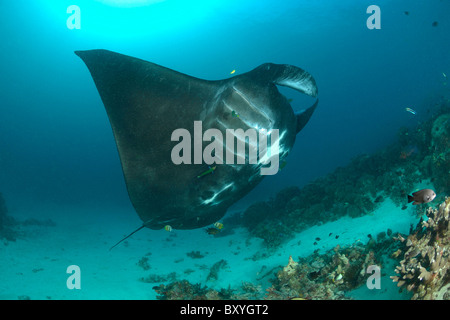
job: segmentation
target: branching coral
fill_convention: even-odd
[[[394,282],[398,282],[398,287],[406,287],[407,290],[414,292],[412,299],[422,299],[426,300],[435,299],[443,299],[450,300],[450,273],[449,269],[450,258],[450,231],[449,227],[450,213],[450,198],[448,198],[436,209],[428,208],[427,213],[428,220],[420,223],[414,231],[405,239],[399,236],[398,238],[404,245],[404,254],[399,266],[397,266],[395,272],[400,275],[391,277]]]

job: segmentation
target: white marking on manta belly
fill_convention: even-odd
[[[222,201],[214,202],[214,201],[219,194],[226,190],[230,188],[235,184],[232,182],[225,186],[219,191],[215,193],[212,197],[203,201],[202,204],[207,205],[211,204],[212,205],[216,205],[220,203]]]
[[[249,122],[243,118],[239,117],[239,120],[242,122],[250,128],[254,128],[255,126],[255,125]],[[234,111],[224,100],[222,101],[226,108],[230,110],[230,111]]]
[[[280,155],[284,155],[285,151],[281,142],[286,133],[286,130],[282,132],[278,140],[278,144],[279,146],[278,154],[273,154],[269,157],[267,150],[266,151],[262,158],[261,157],[258,161],[258,164],[266,164],[270,162],[273,157],[280,157]]]
[[[223,99],[222,101],[226,108],[227,107],[230,111],[234,111],[233,110]]]
[[[232,89],[247,103],[249,107],[253,109],[255,112],[260,114],[270,123],[272,123],[272,121],[268,115],[263,111],[262,110],[257,108],[252,102],[250,102],[244,94],[244,93],[240,91],[240,90],[233,86],[232,85]]]

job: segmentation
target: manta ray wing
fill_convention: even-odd
[[[201,80],[143,60],[105,50],[90,50],[88,51],[76,51],[77,55],[82,58],[91,73],[108,115],[118,149],[130,199],[141,218],[149,227],[160,228],[166,224],[173,222],[174,217],[179,216],[180,208],[169,200],[181,192],[192,183],[191,178],[198,172],[193,168],[176,166],[170,160],[173,143],[170,139],[172,132],[178,128],[191,128],[194,120],[199,120],[201,114],[207,112],[207,102],[212,99],[214,83]],[[168,208],[173,205],[173,215],[167,214]],[[187,174],[187,170],[192,170],[192,175]]]

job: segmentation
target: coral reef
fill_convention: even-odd
[[[175,281],[176,279],[176,274],[175,272],[171,272],[171,273],[165,275],[155,274],[151,274],[145,277],[140,278],[139,280],[146,283],[155,283],[162,282]]]
[[[448,114],[444,114],[438,117],[434,122],[431,131],[431,146],[429,147],[430,153],[425,159],[429,164],[430,173],[434,178],[434,183],[438,192],[448,191],[450,188],[450,179],[448,178],[450,171],[450,113]]]
[[[264,291],[259,284],[255,284],[248,282],[243,282],[240,288],[223,288],[218,291],[199,284],[191,284],[187,280],[175,281],[166,285],[162,284],[152,288],[159,294],[158,299],[206,299],[210,300],[233,299],[245,300],[250,299],[270,299],[281,300],[301,298],[306,299],[351,299],[344,294],[366,283],[367,276],[366,271],[369,265],[383,266],[385,259],[389,259],[389,254],[402,246],[401,242],[395,241],[390,232],[377,234],[376,240],[371,238],[368,245],[364,245],[360,242],[344,248],[338,246],[324,254],[315,253],[305,258],[300,258],[296,261],[289,256],[289,263],[284,267],[280,266],[269,269],[264,265],[258,273],[259,280],[266,277],[270,277],[271,286]],[[226,260],[220,260],[210,268],[208,280],[216,280],[218,271],[227,266]],[[152,278],[150,282],[157,282],[158,278]]]
[[[211,268],[209,273],[207,277],[207,281],[213,280],[217,280],[218,278],[218,272],[222,269],[226,268],[228,264],[226,260],[222,259],[221,260],[215,263]]]
[[[138,261],[137,265],[144,269],[145,270],[149,270],[151,267],[149,263],[149,258],[147,257],[143,257]]]
[[[299,257],[297,261],[290,257],[288,264],[284,267],[275,267],[268,271],[263,267],[260,272],[262,278],[272,276],[270,280],[272,285],[264,291],[260,285],[243,282],[241,288],[223,288],[219,290],[211,289],[200,284],[191,284],[187,280],[175,281],[174,274],[163,277],[154,275],[140,281],[149,282],[159,282],[174,281],[166,285],[162,284],[152,288],[159,294],[158,299],[193,299],[210,300],[233,299],[305,299],[309,300],[324,299],[351,299],[346,293],[366,283],[368,276],[366,272],[370,265],[376,265],[382,267],[388,263],[387,259],[402,259],[396,271],[399,275],[393,278],[401,287],[414,292],[413,299],[450,299],[449,246],[450,238],[449,234],[450,204],[449,198],[437,209],[428,208],[427,213],[428,219],[418,224],[408,237],[399,234],[394,236],[391,229],[370,237],[369,241],[365,246],[360,242],[344,247],[338,246],[322,255],[317,251],[307,257]],[[220,260],[210,268],[208,280],[217,280],[217,272],[227,266],[226,260]]]
[[[450,216],[450,198],[448,198],[436,209],[428,208],[426,214],[428,219],[418,224],[416,228],[406,239],[400,235],[397,239],[403,244],[403,248],[394,253],[398,258],[404,251],[403,258],[395,271],[398,275],[391,277],[394,282],[398,282],[398,286],[413,292],[412,300],[420,299],[427,300],[441,299],[450,300],[450,273],[449,269],[450,265],[450,228],[449,224]]]
[[[293,234],[294,230],[285,223],[286,217],[282,217],[286,212],[283,207],[276,205],[285,203],[284,199],[277,201],[257,202],[245,210],[242,217],[242,224],[249,230],[252,235],[263,239],[266,246],[269,247],[276,247],[283,243],[283,241],[290,238]],[[294,196],[296,192],[300,193],[300,190],[296,187],[292,187],[277,195],[278,199],[286,194],[289,194],[284,198],[289,199],[289,197]],[[273,215],[273,211],[279,213],[277,216]]]
[[[186,280],[179,281],[173,282],[167,285],[162,284],[152,288],[158,293],[157,299],[162,300],[206,300],[208,291],[206,286],[202,288],[201,284],[192,284]]]
[[[443,101],[434,115],[414,128],[400,128],[398,135],[398,141],[371,155],[361,155],[356,157],[345,167],[340,167],[323,177],[317,179],[302,188],[290,187],[280,191],[273,199],[253,204],[244,211],[241,220],[252,236],[262,238],[267,248],[277,248],[296,233],[314,225],[336,220],[344,216],[357,217],[373,212],[385,199],[390,198],[396,205],[405,209],[407,204],[407,196],[420,181],[427,181],[432,183],[438,196],[435,201],[441,201],[446,194],[450,194],[450,182],[448,178],[450,170],[450,104]]]
[[[264,293],[260,286],[247,282],[243,282],[241,286],[238,290],[233,289],[229,286],[228,288],[222,288],[218,291],[214,289],[209,288],[198,283],[194,285],[187,280],[181,280],[166,285],[162,284],[158,286],[154,286],[153,289],[158,294],[157,299],[160,300],[238,300],[261,299]]]
[[[343,248],[337,246],[332,250],[324,254],[320,254],[316,252],[310,256],[305,258],[299,258],[298,263],[290,256],[288,265],[278,272],[275,279],[272,280],[272,286],[265,291],[267,291],[265,299],[294,299],[298,298],[312,300],[320,300],[327,299],[331,300],[344,299],[351,299],[345,296],[345,293],[358,287],[366,283],[367,277],[366,270],[371,265],[376,265],[381,266],[385,263],[386,253],[391,251],[398,246],[392,238],[386,237],[385,233],[376,237],[378,240],[371,239],[370,244],[364,246],[359,242],[354,245]]]

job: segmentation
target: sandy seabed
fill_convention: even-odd
[[[175,271],[177,280],[186,279],[192,283],[200,283],[214,289],[227,288],[239,288],[244,281],[259,284],[264,289],[270,287],[269,276],[257,281],[263,271],[286,265],[290,255],[295,259],[308,256],[318,249],[323,253],[337,245],[344,246],[357,242],[368,243],[368,233],[375,236],[389,228],[395,233],[409,233],[410,225],[418,222],[411,207],[407,210],[401,210],[388,199],[372,214],[357,218],[346,217],[304,230],[266,257],[255,261],[252,256],[265,250],[261,239],[251,238],[245,228],[235,228],[231,234],[219,237],[208,235],[203,229],[166,231],[145,229],[138,232],[126,241],[110,251],[110,247],[141,224],[136,214],[130,209],[117,212],[78,208],[51,210],[44,212],[19,212],[11,214],[18,220],[30,218],[51,219],[56,226],[21,226],[21,234],[15,242],[0,242],[0,299],[157,299],[157,294],[152,288],[164,282],[149,283],[139,280],[151,274],[165,276]],[[389,276],[394,275],[394,265],[382,269],[381,289],[369,290],[365,285],[347,294],[354,299],[404,299]],[[67,268],[72,265],[80,266],[80,289],[68,289],[67,284],[68,277]],[[217,280],[206,280],[212,265],[222,259],[226,260],[227,266],[219,272]],[[203,258],[192,258],[186,254],[198,250]],[[145,270],[139,262],[144,256],[149,268]]]

